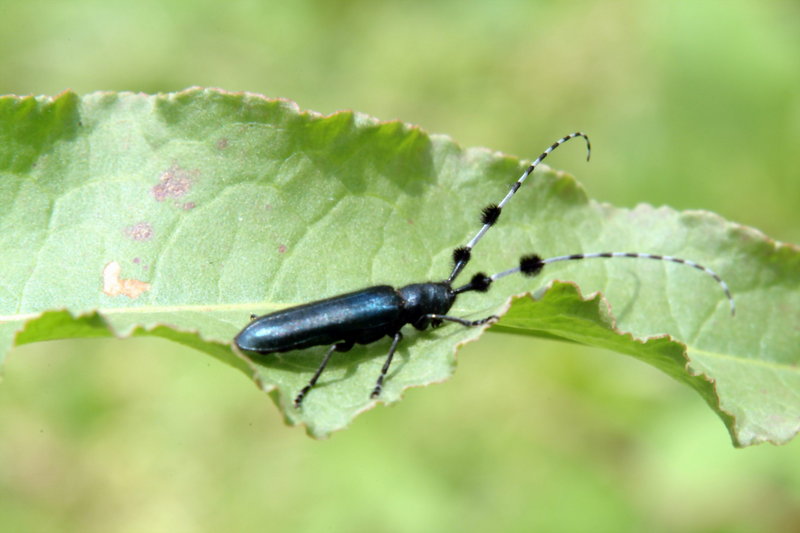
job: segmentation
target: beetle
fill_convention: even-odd
[[[576,137],[585,138],[587,148],[587,162],[592,154],[588,136],[581,132],[574,132],[556,141],[534,160],[499,203],[489,205],[482,210],[482,227],[466,245],[453,250],[453,269],[445,280],[410,284],[399,288],[380,285],[285,309],[258,317],[251,315],[251,321],[233,340],[240,351],[261,354],[286,352],[324,345],[328,348],[320,364],[311,378],[294,399],[294,407],[300,408],[304,399],[315,385],[335,352],[347,352],[356,344],[371,344],[386,336],[393,338],[388,353],[370,397],[374,399],[379,396],[394,355],[403,336],[401,329],[408,324],[421,331],[448,321],[470,327],[480,326],[498,320],[495,315],[476,320],[469,320],[447,314],[460,294],[473,291],[486,292],[495,280],[517,273],[534,277],[549,263],[597,258],[635,258],[665,261],[692,267],[710,276],[719,284],[730,303],[731,313],[735,315],[735,304],[727,284],[711,269],[690,260],[658,254],[618,252],[586,253],[558,256],[544,259],[535,254],[522,256],[518,266],[489,276],[481,272],[474,275],[468,283],[458,287],[452,285],[471,258],[471,251],[498,219],[503,208],[541,161],[562,144]]]

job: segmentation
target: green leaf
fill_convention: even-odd
[[[382,122],[357,113],[343,112],[328,116],[299,111],[292,102],[200,89],[165,95],[98,93],[80,98],[69,92],[54,98],[0,98],[0,357],[13,345],[69,337],[155,335],[190,345],[247,374],[277,402],[289,423],[304,423],[313,436],[326,436],[375,404],[368,398],[389,346],[389,338],[335,357],[299,411],[290,402],[318,366],[324,347],[250,359],[233,351],[230,341],[254,313],[260,314],[375,284],[401,285],[444,278],[450,270],[450,252],[476,232],[480,208],[501,198],[525,166],[522,161],[482,149],[462,149],[451,140],[399,122]],[[691,268],[661,262],[601,259],[551,265],[536,279],[511,276],[498,281],[489,293],[461,295],[450,314],[478,319],[505,309],[512,294],[535,293],[516,298],[494,329],[597,346],[633,355],[693,387],[723,419],[737,445],[788,441],[800,428],[800,250],[706,212],[679,212],[644,205],[622,210],[588,200],[571,176],[544,169],[534,174],[504,211],[502,219],[476,248],[464,279],[478,269],[491,273],[515,266],[520,255],[533,252],[546,256],[583,252],[636,251],[686,257],[714,269],[729,283],[739,306],[736,318],[731,317],[724,296],[712,279]],[[480,337],[482,329],[449,325],[420,333],[409,327],[386,381],[380,402],[397,402],[405,388],[446,380],[453,372],[457,346]],[[581,297],[577,285],[586,293],[602,291],[605,296]]]

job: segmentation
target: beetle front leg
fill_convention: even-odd
[[[496,315],[492,315],[482,319],[472,321],[447,315],[429,314],[424,317],[429,319],[434,323],[437,321],[448,321],[457,323],[469,327],[474,327],[497,321],[500,318]]]

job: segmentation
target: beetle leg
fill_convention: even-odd
[[[397,347],[403,335],[398,331],[394,336],[388,355],[381,370],[381,372],[377,380],[375,387],[369,397],[373,399],[376,398],[380,395],[385,377],[387,373]]]
[[[429,319],[434,323],[437,321],[448,321],[458,323],[465,326],[470,327],[480,326],[490,322],[494,322],[500,318],[498,316],[494,315],[481,319],[472,321],[453,316],[434,314],[428,314],[424,316]]]
[[[294,404],[295,408],[300,408],[303,400],[306,395],[316,383],[329,361],[333,352],[336,351],[347,351],[352,347],[352,343],[342,343],[331,345],[325,355],[320,365],[306,386],[303,387],[294,400]]]

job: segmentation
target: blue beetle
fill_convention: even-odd
[[[408,324],[421,331],[430,326],[438,326],[444,321],[454,322],[465,326],[480,326],[498,319],[494,315],[478,320],[469,320],[447,315],[459,294],[472,291],[486,292],[495,280],[518,272],[528,276],[536,276],[546,264],[563,261],[597,258],[643,258],[682,264],[700,270],[714,278],[723,290],[730,303],[732,313],[735,312],[734,302],[727,285],[715,272],[693,261],[675,257],[642,253],[610,252],[566,255],[543,259],[537,255],[522,256],[517,267],[489,276],[483,273],[476,273],[467,284],[453,289],[453,282],[470,260],[472,249],[499,217],[502,209],[540,162],[557,147],[574,137],[583,137],[587,144],[587,161],[591,150],[588,137],[583,132],[575,132],[560,139],[547,148],[525,171],[500,203],[486,206],[482,212],[482,227],[465,246],[455,249],[453,253],[454,267],[445,281],[410,284],[400,288],[380,285],[285,309],[259,317],[251,317],[251,321],[235,338],[234,343],[241,351],[262,354],[285,352],[325,345],[329,347],[314,375],[295,397],[294,404],[297,409],[320,378],[334,351],[346,352],[356,344],[370,344],[386,336],[393,338],[390,349],[371,394],[371,399],[379,396],[394,354],[402,337],[401,329]]]

